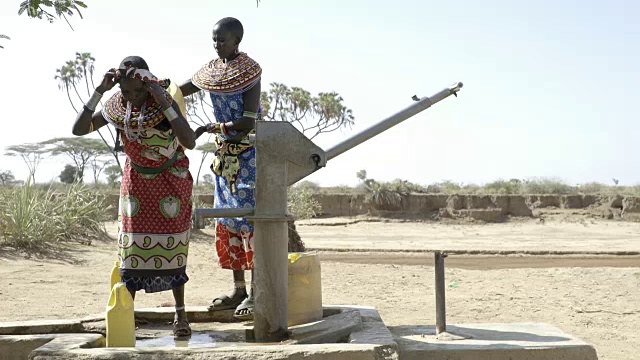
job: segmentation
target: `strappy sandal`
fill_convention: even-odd
[[[208,311],[215,311],[235,309],[249,296],[245,294],[246,295],[242,295],[236,296],[232,298],[227,295],[223,295],[214,299],[209,307],[208,306]]]
[[[249,297],[247,297],[236,309],[234,315],[234,317],[243,321],[248,321],[253,319],[253,308],[254,302],[253,298]]]
[[[173,333],[175,338],[178,338],[191,336],[192,332],[189,322],[185,319],[175,319],[173,325],[174,326]]]

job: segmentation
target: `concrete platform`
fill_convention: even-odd
[[[136,311],[136,318],[149,322],[137,329],[138,342],[135,348],[105,348],[104,316],[98,315],[74,320],[36,321],[0,323],[0,360],[63,360],[72,359],[92,360],[130,359],[208,359],[225,360],[261,359],[372,360],[413,360],[417,359],[446,360],[597,360],[596,351],[591,345],[548,324],[528,323],[504,324],[464,324],[447,326],[449,333],[436,336],[434,326],[400,326],[387,328],[376,309],[368,307],[343,305],[339,306],[324,306],[324,320],[289,328],[292,336],[285,342],[274,344],[246,343],[245,333],[253,324],[246,322],[229,322],[226,314],[214,314],[201,307],[192,307],[187,310],[195,334],[187,341],[173,339],[170,322],[173,317],[172,309],[163,308],[141,309]]]
[[[0,360],[27,360],[34,350],[41,347],[46,346],[51,349],[57,349],[68,350],[80,347],[97,347],[104,346],[104,336],[97,334],[84,334],[54,334],[32,335],[0,335]]]
[[[250,323],[230,323],[203,308],[187,308],[189,318],[196,321],[191,324],[195,334],[188,341],[175,340],[172,335],[171,326],[166,323],[173,318],[172,311],[162,308],[136,310],[136,317],[149,322],[136,331],[138,341],[135,348],[105,348],[104,329],[104,318],[98,315],[76,320],[0,323],[0,334],[12,334],[0,336],[0,360],[9,359],[56,360],[79,359],[86,360],[129,359],[148,360],[165,359],[214,359],[219,360],[266,359],[369,360],[398,360],[398,349],[393,337],[374,308],[355,306],[324,306],[324,319],[317,322],[290,327],[291,337],[286,342],[269,344],[245,342],[245,329],[252,328]],[[223,321],[213,323],[212,318]],[[32,335],[43,331],[44,335]],[[56,334],[46,334],[51,330]]]
[[[409,326],[389,327],[399,347],[400,359],[407,360],[427,359],[434,360],[597,360],[597,354],[594,348],[580,339],[565,333],[561,330],[548,324],[532,323],[514,323],[510,324],[461,324],[456,326],[448,325],[447,332],[455,336],[435,336],[435,327],[423,326]],[[460,340],[450,340],[457,336],[464,338]]]

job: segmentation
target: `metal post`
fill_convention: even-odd
[[[256,201],[255,216],[249,218],[254,223],[254,273],[255,279],[252,279],[255,298],[254,307],[254,337],[256,342],[278,342],[284,340],[288,337],[288,265],[287,190],[287,160],[274,154],[262,150],[258,143],[256,154],[256,182],[255,197]]]
[[[205,227],[204,218],[223,218],[244,217],[248,216],[253,215],[253,208],[224,208],[220,209],[210,208],[196,208],[193,214],[195,229],[204,229]]]
[[[435,266],[435,284],[436,306],[436,335],[446,332],[446,313],[445,290],[445,265],[444,260],[448,255],[439,251],[438,251],[434,252]]]
[[[430,107],[434,104],[446,98],[451,95],[454,95],[464,86],[460,81],[430,97],[425,97],[414,104],[378,123],[327,150],[327,160],[331,159],[375,136]]]
[[[220,208],[222,209],[209,208],[195,209],[196,217],[207,218],[225,218],[244,217],[253,215],[254,209],[250,207],[246,208]]]

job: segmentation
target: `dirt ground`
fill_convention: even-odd
[[[640,224],[600,220],[591,222],[547,219],[543,224],[538,220],[518,221],[501,224],[457,224],[354,221],[341,219],[328,219],[299,224],[298,229],[307,246],[321,250],[324,304],[357,304],[377,307],[388,326],[433,324],[435,320],[433,258],[428,249],[473,250],[484,255],[453,254],[446,259],[447,319],[449,324],[488,322],[544,322],[553,324],[595,346],[600,359],[636,359],[640,353],[640,288]],[[0,249],[0,321],[83,317],[104,311],[108,295],[109,274],[115,260],[115,241],[68,247],[42,257],[34,255],[28,258],[10,249]],[[204,305],[231,287],[231,273],[217,268],[210,229],[193,235],[188,268],[187,305]],[[136,300],[136,307],[154,307],[171,302],[171,293],[140,294]],[[535,253],[566,253],[575,255],[527,255],[521,250],[529,250]],[[111,236],[115,236],[115,224],[107,224]],[[500,253],[520,253],[513,255],[496,255]],[[599,251],[610,255],[593,255]]]
[[[570,253],[627,254],[640,255],[640,223],[604,220],[585,216],[577,216],[568,212],[560,215],[545,215],[545,220],[535,219],[517,219],[504,223],[477,224],[466,222],[451,223],[439,222],[407,222],[403,220],[389,220],[385,223],[367,217],[318,219],[296,222],[307,248],[343,251],[367,249],[405,251],[419,251],[442,250],[477,253],[509,253],[514,252],[541,253]]]

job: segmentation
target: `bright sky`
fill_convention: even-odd
[[[613,177],[628,185],[640,183],[640,166],[635,166],[640,126],[638,115],[640,72],[640,2],[624,0],[596,1],[563,0],[559,1],[465,0],[448,1],[308,0],[263,0],[257,9],[255,0],[109,1],[88,0],[83,20],[72,17],[73,32],[62,20],[53,24],[16,15],[20,0],[0,1],[0,34],[10,35],[12,40],[0,40],[5,49],[0,51],[1,153],[10,145],[42,141],[55,137],[70,136],[75,115],[54,77],[56,69],[75,56],[76,51],[93,53],[98,81],[102,72],[117,65],[126,55],[144,56],[154,74],[181,82],[214,56],[210,29],[218,19],[231,15],[241,20],[246,30],[241,48],[263,66],[263,88],[275,81],[317,92],[338,91],[357,119],[354,129],[315,138],[324,149],[412,104],[411,95],[430,96],[458,80],[466,84],[458,98],[450,98],[335,159],[308,179],[326,185],[357,184],[356,171],[364,169],[376,180],[404,179],[425,184],[447,179],[467,183],[484,183],[500,178],[559,177],[572,184],[598,180],[611,185]],[[39,182],[56,179],[67,159],[45,160],[36,173]],[[0,155],[0,169],[11,169],[19,180],[27,177],[27,167],[18,159]],[[200,152],[190,151],[193,175],[196,171]]]

